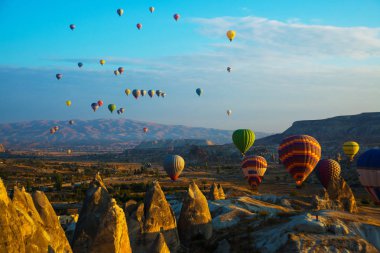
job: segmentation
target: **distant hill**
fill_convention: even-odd
[[[75,120],[75,124],[71,125],[66,121],[43,120],[4,124],[0,124],[0,142],[7,146],[8,149],[19,149],[23,150],[38,149],[50,149],[55,150],[59,149],[72,148],[85,151],[89,150],[94,151],[98,150],[107,151],[121,150],[134,147],[141,142],[150,142],[158,140],[172,140],[195,139],[205,143],[209,141],[215,144],[221,144],[230,143],[232,131],[197,127],[190,127],[178,125],[167,125],[152,123],[135,121],[127,119],[98,119],[96,120]],[[48,130],[54,126],[59,126],[59,131],[51,135]],[[257,132],[257,138],[267,136],[268,134]],[[149,129],[148,134],[143,132],[144,126]]]
[[[170,139],[171,140],[164,140],[144,141],[140,143],[140,144],[135,147],[135,149],[143,149],[162,148],[166,148],[183,147],[195,145],[198,146],[210,146],[215,145],[212,141],[201,139],[178,139],[174,140]]]
[[[292,135],[305,134],[313,136],[321,143],[332,146],[341,146],[345,141],[352,140],[359,142],[361,146],[376,146],[380,145],[380,114],[378,111],[373,113],[364,113],[356,115],[344,116],[339,116],[331,118],[318,120],[313,120],[297,121],[292,124],[292,126],[282,133],[268,136],[257,141],[254,145],[278,145],[282,140],[282,139]]]

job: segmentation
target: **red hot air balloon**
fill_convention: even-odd
[[[144,133],[147,133],[148,132],[148,128],[146,127],[143,128]]]
[[[138,98],[141,94],[140,90],[134,89],[132,92],[132,93],[135,98],[135,99],[139,99]]]
[[[64,76],[61,74],[56,74],[56,78],[59,80]]]
[[[180,15],[178,14],[174,14],[173,17],[175,20],[176,21],[178,21],[180,17]]]
[[[317,164],[320,159],[321,155],[321,147],[317,140],[311,136],[305,135],[295,135],[284,139],[280,145],[278,149],[279,157],[281,161],[285,166],[287,170],[292,176],[296,181],[297,187],[300,187],[304,181],[313,170]]]
[[[324,159],[319,161],[315,169],[317,177],[323,186],[323,187],[327,189],[330,182],[334,182],[340,178],[341,168],[339,164],[339,163],[334,160],[330,159]]]
[[[103,106],[103,104],[104,104],[102,100],[99,100],[97,103],[99,107]]]
[[[119,67],[118,70],[118,71],[121,75],[124,71],[124,68],[123,67]]]
[[[242,164],[241,163],[243,173],[249,184],[253,189],[257,189],[258,187],[261,183],[263,179],[263,177],[267,169],[267,162],[265,158],[260,156],[248,156],[243,159]]]
[[[143,24],[139,23],[135,26],[140,30],[141,30],[142,26],[142,25]]]

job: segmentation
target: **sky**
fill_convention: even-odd
[[[297,120],[317,119],[335,116],[380,111],[380,0],[325,0],[315,1],[293,0],[167,0],[163,1],[127,0],[41,0],[37,1],[19,0],[0,0],[0,123],[45,119],[66,120],[72,119],[123,118],[167,124],[175,124],[226,129],[249,128],[255,131],[272,132],[282,132]],[[164,98],[141,97],[137,100],[131,96],[127,97],[124,92],[125,88],[163,90],[168,95]],[[106,107],[112,103],[127,110],[123,115],[111,114]],[[94,113],[89,106],[100,99],[106,104]],[[233,42],[227,41],[226,32],[231,29],[235,30],[237,34]],[[124,74],[115,77],[112,71],[122,66],[126,69]],[[120,18],[115,11],[120,7],[125,11]],[[203,89],[203,95],[198,97],[195,92],[198,87]],[[173,18],[175,12],[182,16],[177,23]],[[72,107],[65,106],[66,100],[72,100]],[[58,72],[64,75],[59,81],[55,76]],[[155,13],[148,12],[150,5],[155,7]],[[137,22],[143,24],[141,31],[136,28]],[[69,29],[70,23],[76,25],[74,32]],[[106,60],[104,67],[99,64],[100,58]],[[232,109],[232,115],[228,118],[225,112]],[[83,68],[77,68],[77,62],[83,62]],[[225,70],[229,65],[232,69],[231,74]]]

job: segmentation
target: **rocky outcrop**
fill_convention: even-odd
[[[68,253],[72,252],[63,230],[58,221],[58,219],[50,203],[43,192],[37,192],[32,196],[23,189],[19,190],[16,186],[14,189],[13,200],[11,201],[8,196],[5,188],[0,178],[0,230],[0,252],[59,252]]]
[[[159,233],[159,234],[156,238],[154,242],[150,251],[148,252],[153,253],[170,253],[170,251],[165,241],[165,239],[162,233]]]
[[[133,213],[137,209],[138,205],[136,201],[134,200],[130,200],[126,202],[124,206],[124,210],[126,217],[127,217]]]
[[[103,252],[114,253],[128,253],[132,252],[128,234],[128,228],[123,210],[117,205],[115,200],[111,198],[98,172],[86,193],[86,197],[83,204],[76,227],[72,243],[73,249],[74,252],[93,253],[99,253]]]
[[[331,181],[328,186],[327,191],[323,191],[322,197],[316,196],[313,197],[312,205],[314,209],[319,210],[329,209],[336,210],[341,210],[346,211],[352,213],[357,213],[357,207],[355,198],[349,186],[342,177],[340,179],[335,181]]]
[[[153,247],[152,245],[158,235],[161,232],[171,252],[176,252],[179,246],[179,240],[176,221],[174,213],[171,207],[167,201],[163,192],[158,182],[156,181],[149,185],[144,199],[144,203],[140,204],[134,212],[130,216],[128,220],[128,225],[130,229],[130,236],[132,247],[135,253],[138,252],[148,252]]]
[[[223,189],[221,185],[219,184],[213,183],[211,186],[210,191],[208,197],[209,200],[221,200],[225,199],[225,194]]]
[[[207,200],[196,184],[193,181],[189,186],[188,190],[184,198],[179,220],[178,225],[179,234],[182,244],[189,246],[193,240],[197,240],[202,239],[207,240],[211,238],[212,234],[212,220]]]
[[[5,148],[3,144],[0,144],[0,153],[4,153],[5,152]]]

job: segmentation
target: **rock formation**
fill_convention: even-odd
[[[5,148],[3,144],[0,144],[0,153],[4,153],[5,152]]]
[[[12,202],[9,198],[3,183],[0,178],[0,230],[0,252],[18,252],[22,253],[31,252],[56,252],[71,253],[72,251],[63,231],[58,221],[58,219],[50,203],[43,192],[36,192],[32,198],[30,194],[26,192],[24,188],[20,190],[15,186]]]
[[[86,196],[79,217],[76,227],[72,243],[73,249],[74,252],[93,253],[103,252],[114,253],[127,253],[132,252],[128,234],[128,228],[123,210],[117,205],[115,200],[111,198],[98,172],[86,193]]]
[[[221,185],[219,184],[213,183],[211,186],[210,191],[208,197],[208,199],[213,200],[221,200],[225,199],[225,194],[223,189]]]
[[[328,209],[339,210],[343,210],[352,213],[357,213],[357,207],[355,198],[349,186],[342,177],[341,179],[335,181],[331,181],[326,191],[323,192],[323,197],[314,196],[313,201],[313,208],[317,210]]]
[[[206,198],[195,183],[196,182],[192,182],[189,186],[187,193],[184,198],[179,220],[178,225],[179,234],[181,241],[184,245],[189,246],[193,240],[203,239],[206,240],[210,239],[212,235],[212,220],[208,205],[207,199]]]
[[[170,253],[170,251],[165,241],[165,239],[162,233],[159,233],[156,238],[154,242],[150,251],[148,252],[153,253]]]
[[[180,244],[177,229],[177,225],[174,213],[170,205],[167,201],[163,192],[158,182],[153,182],[148,188],[144,199],[144,203],[139,205],[135,211],[130,216],[128,220],[128,224],[130,231],[130,237],[133,250],[134,248],[134,253],[139,252],[148,252],[153,247],[152,245],[159,234],[161,232],[171,252],[176,252]]]

